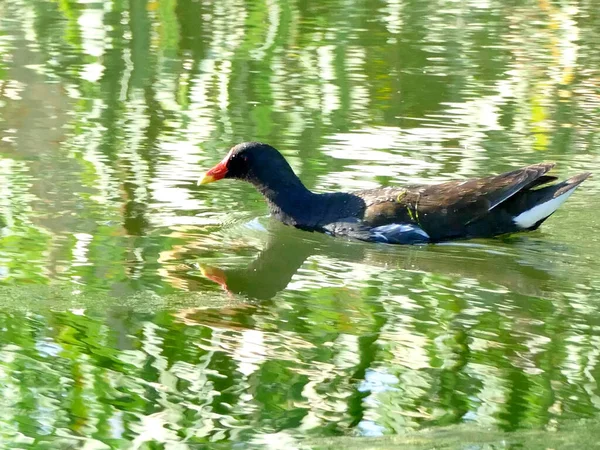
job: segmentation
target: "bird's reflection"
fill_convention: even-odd
[[[307,233],[281,226],[276,226],[268,230],[267,244],[251,263],[238,267],[222,267],[200,259],[199,265],[202,275],[207,279],[219,284],[227,292],[244,296],[250,299],[263,300],[270,299],[287,287],[294,276],[311,256],[320,256],[344,263],[359,263],[379,268],[383,271],[399,270],[430,273],[454,277],[475,279],[482,283],[491,283],[520,294],[540,296],[552,291],[549,285],[556,277],[554,268],[539,254],[549,249],[537,249],[538,241],[520,237],[503,241],[497,240],[480,243],[467,242],[449,245],[405,246],[378,245],[347,241],[326,236]]]

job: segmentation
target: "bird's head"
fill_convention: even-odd
[[[266,144],[255,142],[246,142],[234,146],[223,159],[223,160],[206,172],[204,176],[198,181],[198,185],[202,185],[214,182],[224,178],[240,179],[251,182],[267,180],[272,177],[280,173],[280,167],[289,167],[282,155],[274,148]]]

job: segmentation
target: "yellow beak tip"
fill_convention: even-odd
[[[210,271],[211,267],[203,264],[199,264],[199,268],[202,275],[202,276],[207,277],[207,274],[211,272]]]
[[[211,183],[215,181],[216,181],[214,177],[210,175],[205,175],[200,179],[198,180],[197,185],[203,185]]]

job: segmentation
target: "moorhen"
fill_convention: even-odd
[[[513,232],[537,229],[573,192],[591,174],[586,172],[556,184],[545,186],[558,178],[546,174],[555,164],[540,163],[498,175],[477,179],[452,181],[441,184],[378,188],[347,193],[313,193],[305,187],[284,158],[275,148],[263,143],[247,142],[234,146],[221,162],[207,172],[197,184],[206,184],[225,178],[239,179],[252,183],[265,198],[272,214],[283,223],[305,230],[322,232],[336,236],[345,236],[365,241],[399,244],[413,244],[472,238],[485,238]]]

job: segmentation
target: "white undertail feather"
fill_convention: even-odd
[[[513,218],[513,222],[519,227],[525,229],[532,227],[541,220],[549,216],[557,210],[569,197],[574,191],[577,186],[574,186],[572,189],[562,194],[557,197],[543,203],[537,205],[530,209],[525,211]]]

